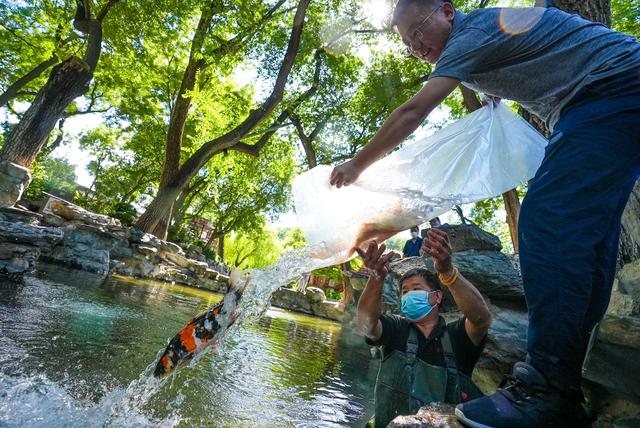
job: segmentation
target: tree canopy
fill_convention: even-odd
[[[66,161],[55,154],[57,146],[77,144],[91,159],[86,168],[92,177],[87,189],[76,191],[76,201],[92,210],[120,216],[159,236],[179,239],[194,220],[207,219],[214,229],[210,247],[228,248],[227,261],[261,264],[241,247],[263,253],[273,251],[248,244],[283,245],[281,241],[301,242],[294,235],[280,237],[267,229],[269,221],[291,208],[290,185],[295,175],[318,164],[334,164],[350,158],[369,140],[390,113],[423,86],[432,68],[427,64],[406,56],[401,42],[389,27],[389,15],[380,19],[377,9],[391,11],[393,0],[339,1],[284,0],[223,2],[219,0],[159,1],[77,0],[0,2],[0,99],[2,126],[1,143],[8,147],[30,120],[30,111],[43,103],[44,94],[73,57],[89,67],[90,72],[50,119],[33,157],[28,160],[35,178],[27,197],[53,187],[72,191],[74,177]],[[499,232],[507,242],[503,220],[504,201],[497,199],[478,203],[466,213],[471,220]],[[639,36],[640,9],[630,0],[612,0],[612,27]],[[69,117],[99,117],[98,125],[78,136],[65,130]],[[461,92],[455,91],[445,102],[445,111],[451,120],[469,111]],[[497,4],[498,0],[458,0],[455,7],[465,11]],[[534,2],[520,1],[516,5],[529,6]]]

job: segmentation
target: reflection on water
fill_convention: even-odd
[[[222,353],[205,353],[196,364],[186,367],[160,385],[147,376],[149,367],[168,339],[193,315],[220,300],[223,296],[189,288],[117,278],[103,282],[86,276],[75,278],[72,270],[64,274],[43,279],[29,278],[24,285],[0,284],[0,426],[303,426],[362,426],[372,411],[372,394],[376,368],[362,339],[336,323],[278,310],[270,310],[256,322],[246,323],[227,336]]]

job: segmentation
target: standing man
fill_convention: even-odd
[[[338,187],[353,183],[361,172],[403,141],[460,83],[493,96],[513,100],[540,117],[553,132],[543,162],[532,181],[522,205],[519,221],[520,260],[525,294],[529,312],[526,362],[517,363],[503,387],[492,395],[458,406],[456,413],[462,422],[472,427],[525,428],[580,425],[584,411],[581,406],[580,371],[590,332],[606,311],[614,278],[622,212],[635,182],[640,174],[640,44],[632,37],[553,8],[497,8],[476,10],[466,15],[456,11],[451,2],[442,0],[399,0],[394,13],[394,26],[410,53],[417,58],[435,65],[427,83],[415,96],[394,111],[369,143],[351,160],[335,168],[330,182]]]
[[[423,268],[413,269],[404,274],[400,280],[400,291],[403,316],[381,315],[381,304],[384,279],[388,273],[386,264],[394,253],[383,255],[386,246],[371,243],[366,252],[358,251],[371,275],[358,303],[357,320],[358,327],[364,334],[368,344],[383,347],[383,358],[375,386],[375,427],[386,427],[395,416],[415,413],[421,405],[433,402],[445,402],[456,404],[483,395],[470,379],[473,369],[484,347],[485,337],[491,322],[491,315],[483,298],[477,289],[457,271],[451,260],[452,251],[446,232],[438,229],[430,229],[422,245],[422,251],[431,256],[437,276]],[[443,296],[441,284],[448,287],[455,302],[464,315],[456,321],[448,324],[439,314]]]
[[[420,251],[423,242],[423,238],[419,236],[419,230],[418,226],[415,226],[410,229],[411,239],[407,240],[403,248],[403,257],[415,257],[420,255]]]

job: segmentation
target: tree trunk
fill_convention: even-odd
[[[119,0],[110,0],[101,8],[96,18],[92,20],[88,1],[77,1],[76,13],[73,23],[75,29],[87,35],[86,49],[82,60],[74,55],[53,68],[46,83],[38,92],[34,100],[19,122],[10,132],[4,145],[0,151],[0,161],[5,161],[25,167],[29,167],[35,159],[42,148],[47,142],[50,134],[58,120],[62,118],[65,110],[74,99],[86,93],[101,54],[102,32],[102,22],[109,11]],[[19,193],[12,192],[9,199],[3,195],[3,203],[11,203],[10,199],[20,195],[22,188]]]
[[[608,27],[611,27],[611,0],[553,0],[548,2],[552,6],[567,12],[577,14],[589,20],[602,23]]]
[[[193,37],[190,52],[189,61],[183,75],[180,89],[176,96],[173,107],[171,111],[168,130],[166,138],[165,157],[161,179],[161,187],[166,186],[171,180],[179,167],[181,149],[184,133],[185,126],[191,104],[191,96],[187,95],[195,88],[196,76],[201,67],[202,48],[209,31],[217,2],[215,0],[210,2],[203,7],[199,21]]]
[[[221,263],[224,263],[224,241],[225,237],[222,233],[218,238],[218,254]]]
[[[513,246],[514,253],[518,254],[518,221],[520,209],[520,201],[516,189],[513,189],[502,194],[506,212],[506,221],[508,225]]]
[[[170,219],[174,203],[181,191],[175,187],[166,187],[160,189],[155,197],[144,212],[136,222],[136,226],[145,232],[153,234],[161,239],[166,239]]]
[[[69,104],[75,99],[88,91],[93,72],[84,61],[77,57],[71,57],[53,68],[46,84],[41,88],[36,97],[18,124],[12,128],[6,142],[0,151],[0,160],[8,160],[28,168],[47,141],[51,132]]]

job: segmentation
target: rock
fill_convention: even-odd
[[[389,428],[465,428],[457,420],[454,412],[456,407],[446,404],[439,404],[433,403],[428,405],[421,407],[415,415],[399,416],[392,420],[387,426]]]
[[[602,388],[594,393],[593,385],[586,384],[583,386],[590,409],[598,414],[597,419],[592,423],[591,428],[636,428],[640,426],[640,403],[636,403],[608,395],[602,394]]]
[[[138,246],[135,246],[136,251],[145,256],[154,256],[158,254],[158,249],[154,247],[150,246],[140,245],[136,245]]]
[[[190,267],[191,261],[182,255],[177,253],[169,252],[162,250],[160,253],[160,257],[165,259],[181,267],[186,268]]]
[[[609,314],[620,316],[635,316],[640,315],[640,296],[631,295],[621,292],[619,288],[619,282],[617,278],[613,284],[611,296],[607,312]]]
[[[24,208],[20,208],[16,205],[15,207],[0,207],[0,219],[15,223],[16,222],[29,224],[35,226],[39,225],[42,215]]]
[[[167,282],[176,283],[194,286],[198,282],[180,269],[175,268],[164,265],[155,265],[154,269],[149,276],[150,278]]]
[[[12,207],[20,198],[24,190],[31,180],[31,175],[28,170],[28,169],[20,165],[5,160],[5,161],[0,162],[0,207]]]
[[[228,287],[230,284],[229,280],[229,276],[221,274],[219,274],[217,278],[218,281],[224,285]]]
[[[60,227],[64,226],[67,222],[65,219],[57,215],[50,212],[44,212],[43,215],[43,222],[47,225],[56,227]]]
[[[113,245],[110,250],[110,259],[118,259],[122,258],[131,257],[134,255],[134,250],[129,245],[129,240],[123,240],[123,242]]]
[[[357,272],[350,271],[346,271],[342,273],[348,277],[352,288],[357,291],[363,290],[368,280],[368,276]]]
[[[135,227],[129,228],[129,240],[133,243],[142,244],[146,246],[152,246],[163,252],[180,255],[185,259],[184,252],[180,246],[172,242],[164,241],[149,233],[145,233],[141,230]]]
[[[340,322],[343,321],[345,314],[345,308],[339,302],[331,301],[322,301],[322,302],[311,303],[311,309],[314,315],[317,316],[333,320]]]
[[[490,305],[493,321],[488,333],[485,348],[473,372],[473,380],[484,393],[492,393],[503,379],[504,375],[511,373],[513,364],[519,361],[523,361],[525,356],[528,321],[527,312],[523,310],[503,308],[494,305]],[[456,320],[459,316],[457,312]]]
[[[0,274],[9,275],[17,280],[21,275],[34,272],[35,270],[37,261],[40,255],[40,248],[36,246],[23,245],[5,242],[0,242]]]
[[[459,224],[455,225],[445,224],[439,227],[448,233],[451,245],[454,252],[461,252],[470,250],[489,251],[502,251],[502,245],[498,237],[483,230],[476,225],[468,224]]]
[[[122,228],[121,222],[115,218],[91,212],[69,202],[53,197],[51,197],[44,207],[44,212],[48,211],[65,219],[91,225],[102,226],[113,228]]]
[[[206,258],[202,252],[202,250],[197,246],[192,244],[190,245],[189,245],[184,249],[186,254],[188,258],[203,262],[206,262]]]
[[[142,278],[148,278],[155,269],[155,265],[144,257],[135,257],[127,257],[116,260],[112,260],[110,267],[110,272],[128,276]]]
[[[61,264],[71,268],[84,270],[95,274],[106,275],[109,269],[110,263],[109,247],[113,243],[104,239],[95,233],[73,227],[68,227],[64,229],[64,238],[61,244],[53,249],[50,255],[45,257],[45,261],[52,263]]]
[[[24,223],[16,223],[0,221],[0,241],[25,244],[48,249],[62,241],[65,233],[60,229],[56,228],[36,226]]]
[[[24,274],[31,273],[35,270],[37,262],[42,254],[49,254],[54,246],[62,241],[64,234],[62,230],[55,228],[41,227],[25,223],[0,221],[0,273],[17,280]]]
[[[620,247],[619,259],[622,264],[628,263],[640,259],[640,180],[638,180],[630,196],[622,216],[622,223],[620,241]]]
[[[618,274],[619,286],[619,291],[623,294],[635,297],[640,298],[640,259],[625,265]]]
[[[295,311],[309,314],[313,314],[312,308],[308,298],[304,294],[292,289],[284,288],[280,288],[273,293],[271,297],[271,304],[274,306]]]
[[[174,243],[167,241],[162,241],[161,239],[161,245],[160,249],[168,253],[184,256],[184,252],[180,246]]]
[[[325,292],[321,289],[316,287],[307,287],[304,293],[310,303],[315,303],[322,302],[326,300]]]
[[[204,278],[200,278],[195,285],[196,287],[206,289],[210,291],[217,292],[221,293],[226,292],[226,287],[225,287],[216,281],[211,279]]]
[[[202,262],[195,260],[191,259],[187,259],[190,261],[189,269],[197,275],[201,276],[205,274],[205,273],[208,268],[208,264],[206,262]]]
[[[588,348],[582,370],[583,377],[599,384],[616,394],[640,403],[640,376],[636,376],[640,371],[640,318],[634,317],[620,317],[609,314],[605,316],[594,330]]]
[[[213,269],[207,268],[204,274],[204,277],[208,279],[215,280],[218,278],[219,273]]]
[[[489,251],[479,251],[472,250],[453,254],[452,260],[462,274],[477,287],[482,294],[488,297],[493,301],[513,302],[525,308],[525,303],[521,277],[516,270],[508,257],[501,252]],[[405,273],[411,269],[421,267],[435,273],[431,260],[420,257],[408,257],[390,263],[390,269],[393,276],[398,279]],[[445,294],[450,302],[453,300],[446,289]]]

